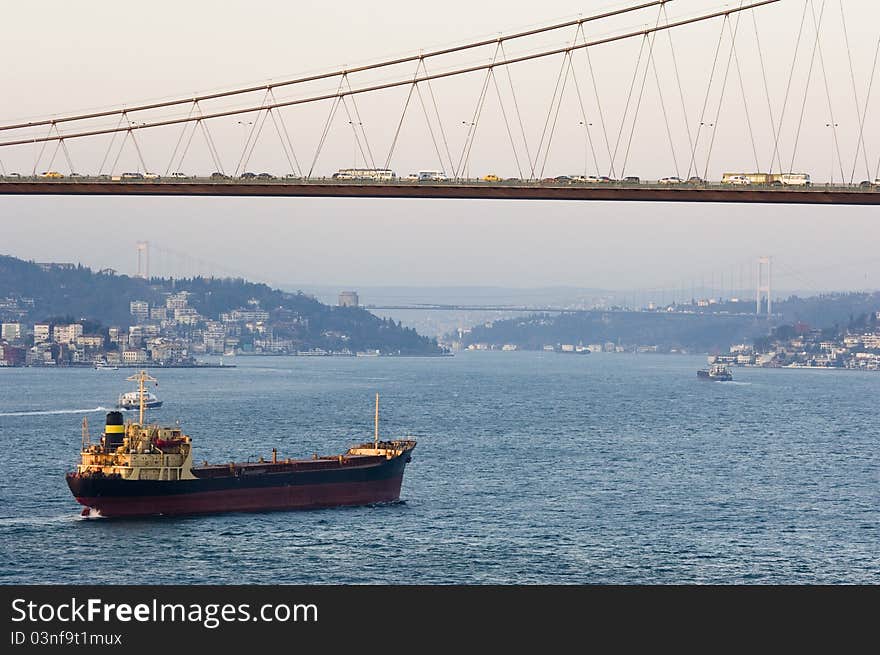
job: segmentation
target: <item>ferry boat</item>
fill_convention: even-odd
[[[143,382],[152,382],[158,385],[158,381],[142,370],[137,374],[131,376],[125,379],[139,383],[139,390],[124,393],[119,395],[116,406],[118,409],[129,410],[138,409],[143,401],[145,409],[153,409],[161,407],[163,402],[154,394],[143,389]]]
[[[128,410],[138,409],[140,405],[139,391],[122,393],[118,398],[117,404],[117,408]],[[150,392],[145,392],[144,404],[146,408],[151,409],[162,407],[163,402]]]
[[[66,474],[66,481],[77,502],[84,506],[82,516],[127,517],[220,513],[234,511],[290,510],[393,502],[399,500],[405,467],[417,442],[410,438],[390,440],[379,440],[379,397],[377,393],[374,440],[350,448],[342,454],[301,459],[281,459],[273,447],[270,460],[193,465],[193,440],[178,426],[164,427],[144,422],[147,395],[143,384],[150,378],[143,371],[139,376],[139,420],[125,423],[121,411],[107,413],[105,429],[98,443],[92,443],[89,435],[87,418],[83,418],[81,459],[76,471]]]
[[[717,363],[712,365],[709,369],[702,369],[697,371],[698,378],[713,381],[733,381],[733,376],[729,369],[726,365]]]

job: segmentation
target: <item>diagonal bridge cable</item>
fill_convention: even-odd
[[[779,2],[782,0],[762,0],[751,4],[694,17],[584,43],[539,52],[494,62],[428,75],[415,79],[411,78],[380,84],[357,88],[346,91],[341,89],[335,93],[321,95],[281,102],[274,102],[253,107],[203,114],[198,119],[191,117],[163,120],[140,124],[130,129],[138,130],[179,124],[189,122],[256,112],[262,110],[279,108],[311,103],[365,93],[466,74],[570,52],[577,50],[638,37],[646,37],[654,33],[730,15],[747,10]],[[129,130],[129,127],[119,129],[109,128],[72,133],[59,136],[52,136],[29,138],[0,142],[0,147],[38,143],[63,139],[78,138]],[[497,39],[490,42],[497,43]]]
[[[16,124],[0,125],[0,131],[10,130],[104,117],[203,101],[275,89],[283,87],[347,75],[431,58],[559,30],[567,27],[605,19],[668,3],[674,0],[653,0],[646,2],[577,19],[520,32],[509,35],[441,49],[422,54],[382,61],[357,67],[302,77],[294,79],[195,96],[108,110]]]

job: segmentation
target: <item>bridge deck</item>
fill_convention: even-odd
[[[869,187],[842,187],[819,186],[794,188],[789,187],[700,185],[650,185],[644,184],[622,185],[559,185],[540,183],[361,183],[315,180],[279,181],[202,180],[132,180],[114,181],[87,179],[12,180],[0,180],[0,195],[69,195],[202,196],[408,198],[459,199],[558,200],[744,203],[854,205],[880,205],[880,189]]]

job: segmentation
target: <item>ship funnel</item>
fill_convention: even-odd
[[[116,447],[122,445],[124,438],[125,429],[123,415],[120,411],[112,411],[107,414],[104,434],[106,447]]]

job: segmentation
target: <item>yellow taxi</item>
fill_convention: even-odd
[[[55,179],[64,177],[63,174],[56,171],[46,171],[41,174],[41,177]]]
[[[501,178],[493,174],[486,174],[482,179],[483,181],[492,182],[500,182]]]

